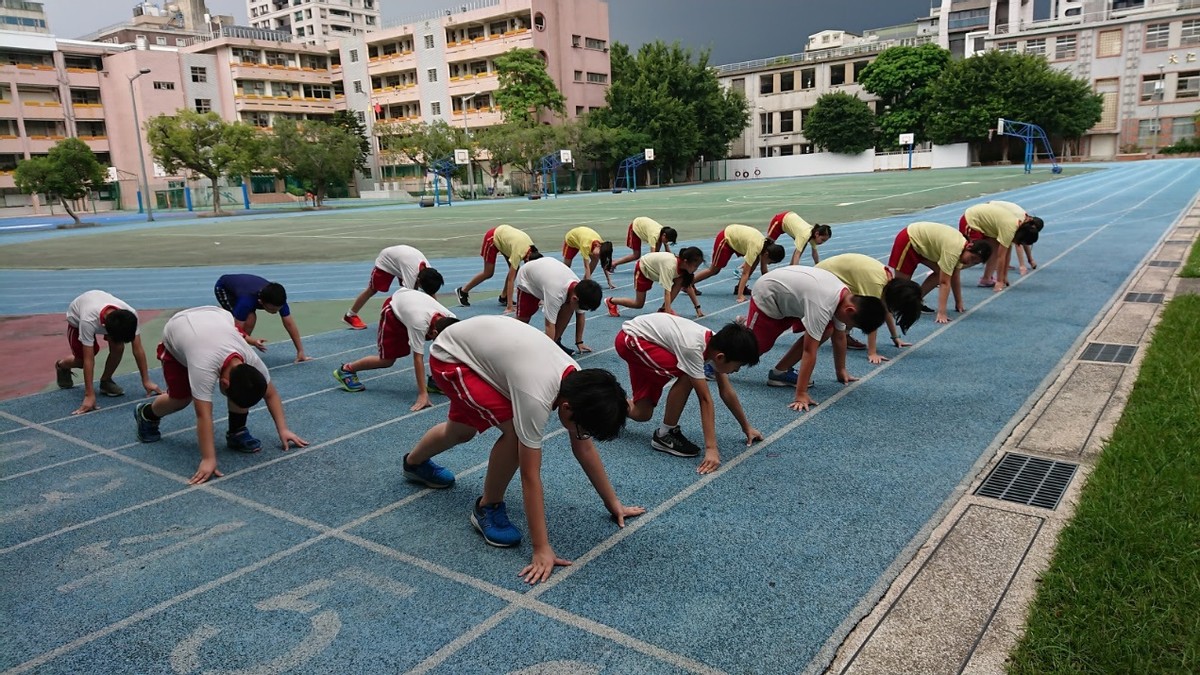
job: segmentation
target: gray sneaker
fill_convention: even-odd
[[[653,432],[651,445],[654,450],[680,457],[697,457],[702,449],[684,437],[679,428],[676,427],[664,435],[660,435],[658,429]]]
[[[124,390],[112,380],[101,380],[99,386],[99,390],[103,395],[111,397],[119,397],[124,395]]]

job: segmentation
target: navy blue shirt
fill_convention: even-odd
[[[270,282],[266,279],[255,275],[245,274],[230,274],[221,276],[216,283],[215,292],[223,307],[231,312],[237,321],[245,321],[251,313],[260,308],[258,296],[262,289]],[[285,301],[279,311],[280,317],[286,317],[290,315],[290,309]]]

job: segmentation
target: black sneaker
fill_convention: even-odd
[[[660,435],[658,430],[653,431],[651,446],[655,450],[680,457],[695,457],[700,454],[701,449],[682,435],[679,427],[675,427],[665,435]]]
[[[924,313],[936,313],[936,310],[935,310],[924,304],[922,304],[921,311]]]
[[[703,294],[702,290],[699,288],[694,288],[694,291],[697,296],[702,296]]]
[[[508,298],[504,296],[499,296],[498,299],[499,304],[503,306],[507,306]]]
[[[556,341],[556,345],[568,356],[572,356],[575,354],[575,350],[566,346],[559,341]]]
[[[463,290],[461,286],[456,289],[456,293],[460,306],[468,307],[470,306],[469,299],[469,293]]]

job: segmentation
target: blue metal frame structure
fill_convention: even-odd
[[[1062,168],[1057,161],[1047,136],[1043,129],[1035,124],[1016,121],[1000,118],[997,130],[998,134],[1015,136],[1025,141],[1025,151],[1024,170],[1026,174],[1031,173],[1036,151],[1036,144],[1040,140],[1047,156],[1051,162],[1051,173],[1058,174],[1062,173]]]
[[[542,157],[539,161],[539,172],[542,176],[542,194],[544,198],[550,195],[549,184],[553,184],[553,194],[557,199],[557,171],[562,165],[559,152],[555,151]]]
[[[430,165],[430,171],[435,174],[434,189],[435,205],[439,206],[444,205],[452,205],[452,189],[451,176],[457,170],[458,166],[455,162],[453,156],[447,156],[434,161]],[[446,188],[445,201],[443,201],[439,189],[439,177],[445,179],[446,183]]]
[[[624,158],[619,165],[614,185],[613,192],[620,192],[623,188],[631,192],[636,192],[636,185],[637,179],[636,172],[638,168],[647,162],[645,158],[645,152]]]

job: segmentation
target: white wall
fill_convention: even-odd
[[[876,155],[872,150],[856,155],[824,153],[727,161],[725,178],[729,180],[741,180],[759,178],[775,178],[826,174],[859,173],[892,170],[903,170],[908,168],[908,153],[892,153]],[[912,169],[970,167],[968,143],[943,146],[933,146],[931,150],[913,152]]]

